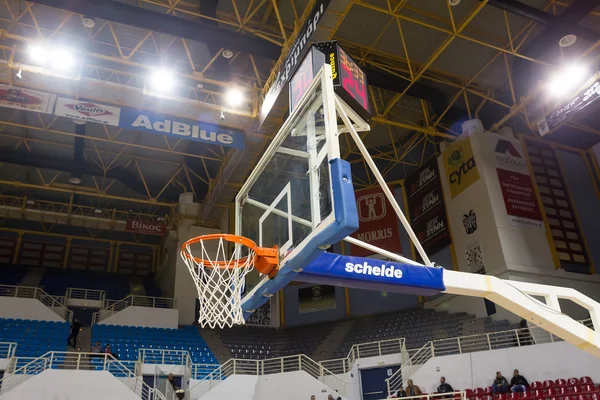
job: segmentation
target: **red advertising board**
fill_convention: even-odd
[[[541,226],[542,217],[534,191],[532,182],[529,175],[499,168],[497,168],[497,173],[507,213],[510,219],[512,225],[532,225]]]
[[[380,187],[362,190],[355,192],[358,213],[359,215],[359,229],[351,236],[357,239],[394,253],[401,253],[401,244],[398,226],[399,221],[390,203]],[[354,256],[366,256],[371,255],[374,253],[359,246],[352,245],[351,254]]]
[[[146,222],[134,220],[128,220],[126,224],[126,231],[132,233],[147,235],[164,235],[166,231],[166,228],[164,224],[156,222]]]

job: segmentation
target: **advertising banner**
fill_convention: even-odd
[[[432,158],[411,175],[405,179],[406,193],[408,202],[411,225],[426,253],[432,254],[450,245],[450,238],[439,171],[436,158]]]
[[[277,100],[280,94],[291,78],[295,71],[298,65],[303,59],[309,48],[310,40],[329,5],[332,0],[317,0],[314,5],[311,13],[302,27],[286,58],[278,72],[274,81],[266,94],[260,110],[259,119],[259,128],[260,128]]]
[[[480,177],[475,161],[469,137],[448,143],[442,153],[443,162],[445,166],[446,178],[449,184],[451,197],[453,199],[479,179]]]
[[[146,222],[134,220],[127,220],[125,231],[127,232],[145,235],[158,235],[163,236],[166,232],[166,227],[164,224],[156,222]]]
[[[3,84],[0,84],[0,106],[15,109],[31,111],[48,114],[52,113],[56,99],[56,95],[46,93],[33,90],[15,87]]]
[[[359,229],[351,236],[357,239],[394,253],[401,253],[402,249],[400,236],[398,228],[398,219],[395,213],[380,187],[362,190],[355,192],[359,217]],[[354,256],[366,256],[374,253],[361,247],[352,245],[350,253]]]
[[[82,101],[59,97],[56,102],[55,115],[83,121],[91,122],[115,126],[119,126],[120,108],[87,101]]]
[[[520,143],[517,140],[505,138],[498,138],[494,145],[494,151],[496,171],[508,217],[511,226],[537,227],[541,228],[543,226],[541,213],[539,208],[532,181],[523,155],[524,153]]]
[[[591,105],[597,102],[600,97],[600,78],[597,80],[588,87],[577,94],[569,101],[558,108],[551,112],[544,118],[537,123],[538,131],[541,137],[545,135],[562,124],[564,122],[585,110],[589,110]]]
[[[210,144],[243,149],[244,147],[244,137],[243,132],[219,125],[177,117],[160,114],[148,111],[142,111],[131,108],[123,108],[121,111],[119,126],[126,129],[134,129],[152,133],[163,134],[181,139],[192,140]]]

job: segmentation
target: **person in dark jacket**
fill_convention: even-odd
[[[503,377],[500,371],[499,370],[496,374],[496,378],[493,382],[492,389],[493,394],[505,393],[507,392],[509,387],[507,379]]]
[[[73,346],[71,347],[76,347],[78,334],[81,328],[81,324],[76,317],[75,319],[71,326],[71,330],[70,334],[68,338],[68,344]]]
[[[450,384],[446,383],[445,377],[441,377],[440,380],[440,384],[437,389],[438,394],[439,393],[450,393],[454,392],[454,390]],[[451,395],[449,396],[443,396],[446,398],[452,398],[453,396]]]
[[[515,369],[513,373],[513,376],[510,383],[512,393],[522,392],[526,392],[528,385],[529,387],[528,381],[521,375],[517,369]]]

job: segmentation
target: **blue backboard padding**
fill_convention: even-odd
[[[251,311],[255,310],[267,301],[270,295],[274,295],[296,277],[298,273],[293,271],[299,268],[303,268],[308,265],[323,252],[318,246],[328,245],[339,242],[357,230],[359,225],[356,203],[352,181],[351,166],[346,160],[336,159],[330,161],[330,173],[332,185],[335,221],[320,232],[308,238],[306,245],[300,253],[282,265],[276,277],[264,283],[252,297],[242,302],[245,317],[250,316]]]
[[[443,268],[418,266],[369,258],[347,256],[323,252],[302,270],[298,278],[305,282],[322,283],[337,286],[386,291],[429,296],[445,290],[443,279]]]

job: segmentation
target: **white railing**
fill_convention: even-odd
[[[400,353],[404,350],[405,338],[397,338],[395,339],[389,339],[381,341],[363,343],[353,345],[350,350],[347,357],[322,361],[319,363],[325,368],[337,374],[342,374],[348,372],[351,368],[355,360],[359,358],[372,357]]]
[[[11,342],[0,342],[0,359],[9,359],[14,357],[15,352],[17,345],[17,343]]]
[[[191,364],[191,378],[197,380],[203,379],[208,376],[221,366],[218,364]]]
[[[38,300],[62,318],[69,322],[72,322],[72,312],[65,307],[65,306],[54,299],[54,297],[48,294],[39,288],[35,287],[18,286],[8,285],[0,285],[0,296],[37,299]]]
[[[103,309],[93,314],[92,324],[95,324],[131,306],[158,308],[166,308],[171,309],[176,308],[176,300],[173,298],[154,297],[131,295],[123,299],[114,303],[107,308]]]
[[[188,360],[189,356],[189,352],[186,350],[178,350],[156,349],[152,349],[142,348],[138,350],[138,361],[144,364],[160,364],[181,365],[185,365]]]
[[[102,308],[106,309],[111,307],[114,304],[119,302],[121,300],[109,299],[105,299],[103,303]]]
[[[65,295],[66,300],[67,299],[87,300],[94,301],[99,301],[103,303],[105,298],[105,291],[101,290],[90,289],[72,288],[67,288]]]
[[[276,374],[286,372],[303,371],[322,382],[324,382],[326,376],[332,379],[326,384],[330,386],[334,385],[340,394],[345,395],[347,382],[339,377],[334,373],[315,361],[305,355],[297,355],[270,359],[257,360],[231,359],[214,370],[195,385],[189,389],[192,399],[199,398],[228,377],[232,375],[263,375]]]
[[[411,354],[407,361],[402,363],[401,367],[396,372],[386,379],[387,391],[388,389],[388,396],[398,390],[403,384],[403,380],[409,378],[427,361],[434,356],[432,342],[428,342],[422,347]]]
[[[65,305],[65,296],[52,296],[55,301],[62,305]]]
[[[108,354],[90,353],[60,352],[48,352],[42,356],[32,360],[8,373],[0,380],[0,385],[3,394],[22,383],[32,376],[40,373],[48,369],[75,370],[104,370],[109,372],[122,381],[126,386],[144,399],[166,400],[164,396],[148,386],[136,373]]]
[[[447,393],[423,394],[418,396],[404,397],[401,399],[406,400],[440,400],[449,398],[455,400],[466,400],[466,391],[455,391],[457,392]],[[388,396],[386,397],[384,393],[382,393],[381,400],[385,399],[396,398]]]

